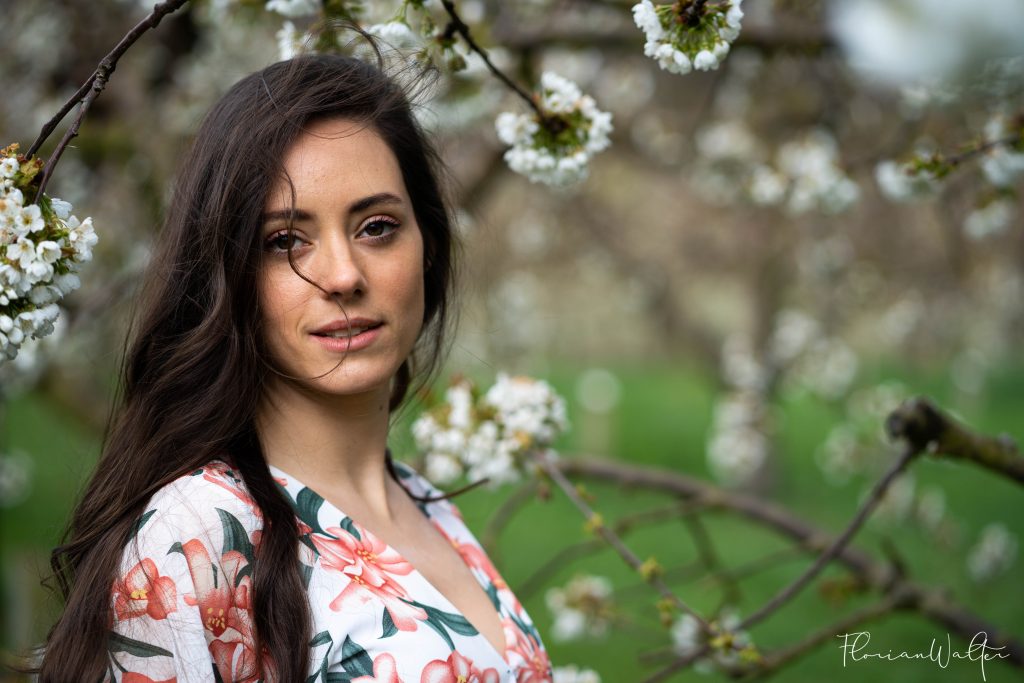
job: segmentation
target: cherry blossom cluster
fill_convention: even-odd
[[[499,138],[512,148],[506,151],[504,158],[512,170],[526,176],[533,182],[539,182],[558,187],[563,187],[583,181],[588,175],[588,164],[593,155],[607,148],[610,143],[609,134],[612,130],[612,114],[598,109],[593,98],[583,94],[577,84],[553,72],[546,72],[542,75],[540,92],[534,97],[544,117],[535,113],[523,114],[504,112],[497,117],[495,125]]]
[[[717,665],[724,666],[734,666],[744,661],[753,661],[757,655],[748,632],[736,629],[741,620],[735,609],[727,607],[721,610],[719,617],[709,623],[715,635],[709,637],[701,628],[696,618],[689,614],[683,614],[673,623],[670,630],[674,651],[680,656],[690,656],[706,644],[711,646],[710,655],[697,659],[693,666],[695,671],[706,674],[713,672]]]
[[[28,160],[17,154],[17,145],[13,144],[0,151],[0,362],[14,359],[22,343],[29,338],[40,338],[52,333],[59,310],[56,302],[81,285],[76,273],[81,264],[91,260],[93,247],[98,239],[93,230],[91,218],[81,221],[71,214],[72,206],[65,201],[43,195],[36,204],[25,204],[36,194],[42,163],[38,158]]]
[[[291,20],[305,18],[322,13],[344,19],[357,16],[365,32],[379,40],[385,51],[385,58],[396,57],[400,59],[407,55],[417,60],[432,63],[443,63],[451,73],[466,69],[469,52],[451,33],[438,26],[427,11],[422,0],[403,0],[396,12],[385,17],[380,11],[387,7],[374,5],[364,8],[329,5],[325,7],[317,0],[270,0],[265,7],[287,18],[276,35],[280,59],[290,59],[298,54],[318,50],[310,33],[301,31]],[[374,56],[368,46],[357,44],[355,54],[368,59]],[[408,11],[411,7],[419,13],[418,20],[411,22]],[[368,9],[382,21],[373,22],[366,14]],[[389,54],[392,49],[397,52]]]
[[[937,152],[917,152],[904,162],[886,160],[876,165],[875,176],[882,193],[889,199],[896,202],[909,202],[933,196],[943,187],[945,177],[961,164],[964,158],[974,157],[978,159],[982,177],[992,187],[979,195],[975,206],[963,222],[964,233],[975,240],[1005,232],[1016,218],[1017,210],[1013,186],[1024,173],[1024,117],[1012,118],[998,112],[986,122],[983,139],[959,157],[947,158]]]
[[[738,37],[743,13],[740,7],[742,0],[733,0],[716,4],[705,4],[696,0],[680,0],[669,5],[655,5],[649,0],[644,0],[632,7],[635,24],[644,32],[646,39],[644,54],[656,60],[661,68],[674,73],[685,74],[695,70],[715,70],[728,53],[732,42]]]
[[[741,486],[750,482],[764,464],[770,449],[767,433],[767,411],[764,399],[760,392],[743,389],[727,393],[720,397],[714,408],[713,421],[708,440],[706,453],[707,463],[714,477],[728,486]]]
[[[919,167],[911,162],[903,162],[887,159],[878,163],[875,168],[875,179],[884,196],[895,202],[911,202],[935,196],[943,184],[942,180],[932,172]]]
[[[725,120],[708,124],[698,131],[696,143],[702,158],[694,175],[694,183],[699,191],[713,201],[727,205],[743,200],[759,206],[780,206],[793,215],[816,211],[834,214],[847,210],[860,198],[860,188],[838,165],[838,146],[833,136],[824,129],[812,129],[782,144],[772,156],[746,124],[738,120]]]
[[[494,385],[482,396],[468,379],[458,379],[447,389],[444,402],[421,415],[412,426],[412,432],[418,449],[425,454],[425,467],[428,478],[442,485],[452,482],[464,475],[473,481],[487,477],[491,488],[518,480],[526,467],[526,453],[536,450],[547,450],[550,457],[557,456],[548,446],[569,427],[565,401],[544,381],[500,372]]]
[[[553,587],[548,590],[545,596],[546,603],[554,618],[552,633],[555,640],[562,641],[576,640],[585,636],[602,637],[608,632],[613,607],[611,598],[612,594],[612,584],[606,577],[587,575],[576,575],[563,587]]]

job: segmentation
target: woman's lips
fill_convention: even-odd
[[[311,334],[318,343],[328,351],[335,352],[357,351],[365,348],[369,345],[380,335],[383,324],[376,327],[366,330],[359,334],[349,338],[343,337],[331,337]]]

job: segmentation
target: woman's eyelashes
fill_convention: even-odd
[[[374,244],[383,244],[392,240],[396,235],[401,224],[398,220],[392,217],[383,215],[373,217],[365,222],[359,233],[366,233],[364,241]],[[265,249],[273,253],[286,254],[290,243],[293,251],[305,241],[293,230],[290,235],[286,229],[275,232],[265,240]]]
[[[298,237],[294,232],[290,234],[285,230],[273,234],[267,238],[264,245],[266,250],[274,253],[278,253],[282,254],[287,253],[289,244],[288,240],[298,241]]]
[[[401,224],[399,221],[389,216],[380,215],[369,219],[365,224],[362,231],[377,230],[381,226],[389,231],[382,234],[372,235],[368,234],[367,238],[371,243],[378,244],[387,242],[394,238]]]

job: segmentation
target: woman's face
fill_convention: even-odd
[[[264,264],[259,276],[259,291],[267,346],[285,372],[324,392],[348,394],[379,390],[387,394],[389,381],[412,350],[421,328],[424,310],[423,241],[396,157],[380,136],[369,127],[344,119],[330,119],[310,125],[286,153],[283,165],[295,188],[292,251],[295,268],[326,290],[322,292],[298,276],[289,265],[287,221],[292,203],[287,180],[279,179],[268,197],[262,229]],[[346,325],[345,315],[330,295],[340,300],[353,324],[364,330],[369,324],[377,327],[349,338],[323,336],[332,328]],[[348,343],[352,344],[338,369],[312,381],[339,363]],[[343,328],[332,334],[348,334]]]

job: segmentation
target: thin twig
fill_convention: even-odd
[[[599,518],[589,505],[584,501],[575,488],[558,467],[543,451],[536,451],[533,459],[561,489],[582,513],[589,522]],[[594,531],[616,550],[629,566],[642,575],[643,563],[606,524],[595,524]],[[709,634],[713,633],[709,624],[670,589],[657,574],[650,574],[649,581],[663,597],[669,600],[681,611],[693,616],[704,632]]]
[[[524,599],[532,594],[547,582],[548,578],[562,569],[571,561],[600,551],[608,547],[602,539],[590,539],[564,547],[534,572],[516,588],[517,592]],[[657,521],[689,516],[698,511],[701,507],[698,503],[691,501],[676,503],[669,506],[639,512],[619,519],[612,526],[613,530],[622,537],[643,521]],[[629,590],[628,588],[617,588],[618,594]],[[644,583],[643,588],[649,588],[648,584]]]
[[[702,563],[710,572],[716,572],[724,568],[717,551],[711,538],[699,517],[693,516],[683,519],[683,523],[687,526],[693,539]],[[723,589],[722,599],[724,603],[730,602],[737,604],[741,599],[741,592],[738,584],[728,572],[720,572],[719,577],[719,582]]]
[[[77,134],[85,115],[95,99],[105,87],[121,56],[147,31],[156,27],[165,15],[172,13],[185,4],[189,0],[166,0],[165,2],[155,5],[152,12],[123,37],[110,53],[103,58],[91,76],[65,104],[54,118],[47,123],[29,150],[28,156],[32,156],[76,103],[81,102],[78,114],[60,141],[44,167],[35,201],[41,198],[55,167],[64,151],[70,142]]]
[[[457,13],[454,3],[450,0],[442,0],[442,4],[447,12],[451,19],[450,28],[461,36],[471,50],[479,55],[493,75],[501,81],[529,105],[537,115],[539,120],[543,121],[549,118],[548,114],[542,110],[537,102],[533,97],[493,64],[486,50],[479,45],[472,36],[469,28]]]
[[[875,485],[869,495],[846,528],[804,573],[779,592],[759,609],[747,617],[737,626],[737,630],[745,629],[767,617],[791,599],[799,592],[831,562],[853,537],[876,506],[892,482],[910,463],[921,452],[912,446],[905,448],[898,459]]]

